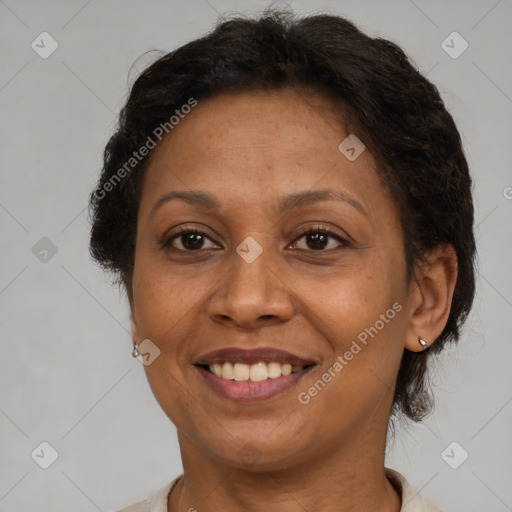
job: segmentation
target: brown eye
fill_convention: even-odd
[[[323,228],[317,228],[313,229],[309,229],[293,242],[294,249],[304,249],[314,251],[320,251],[334,249],[341,246],[347,246],[348,242],[338,234],[329,229]],[[297,247],[298,242],[303,239],[305,240],[305,247]],[[331,240],[335,240],[337,243],[332,244]]]
[[[181,240],[181,245],[187,250],[194,250],[201,249],[204,244],[205,239],[202,235],[195,233],[190,233],[186,234],[182,234],[177,240]]]
[[[210,249],[218,247],[206,234],[196,229],[183,229],[178,233],[167,238],[161,244],[163,248],[171,248],[179,251],[190,252]],[[208,240],[213,245],[210,247],[204,247]]]
[[[324,249],[328,243],[329,239],[329,235],[322,233],[317,232],[306,235],[306,243],[308,247],[314,250]]]

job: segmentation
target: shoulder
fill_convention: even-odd
[[[400,512],[443,512],[431,503],[412,487],[407,481],[404,476],[396,471],[386,468],[386,474],[396,488],[401,492],[402,504]]]
[[[116,512],[167,512],[167,498],[172,489],[182,477],[180,476],[167,484],[156,492],[156,494],[151,498],[141,501],[119,510]]]

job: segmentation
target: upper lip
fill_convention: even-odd
[[[227,348],[213,351],[199,357],[195,363],[197,365],[211,365],[217,363],[221,364],[227,362],[234,363],[255,364],[259,362],[278,362],[282,364],[290,364],[293,366],[304,366],[314,364],[314,361],[305,359],[289,352],[270,347],[261,347],[253,349]]]

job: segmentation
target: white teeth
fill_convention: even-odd
[[[276,362],[270,362],[268,365],[268,374],[269,378],[277,378],[281,376],[281,364]]]
[[[268,363],[260,362],[251,365],[240,363],[233,364],[226,361],[224,364],[216,363],[209,366],[210,372],[221,378],[228,380],[257,382],[289,375],[298,372],[304,368],[301,366],[293,366],[290,364],[281,364],[277,362],[270,362]]]
[[[281,366],[281,372],[283,376],[286,376],[291,374],[292,372],[292,368],[291,364],[285,364]]]
[[[235,381],[245,381],[249,380],[250,374],[250,366],[246,364],[239,363],[235,363],[233,372]]]
[[[259,381],[263,381],[268,379],[268,375],[267,366],[262,362],[259,363],[251,365],[250,370],[250,380],[255,382]]]
[[[222,378],[228,380],[233,380],[234,378],[234,368],[232,364],[230,363],[224,363],[223,367],[222,368]]]

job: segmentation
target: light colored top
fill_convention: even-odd
[[[404,477],[400,473],[386,468],[386,475],[401,492],[402,506],[399,512],[443,512],[429,502],[412,488]],[[161,489],[151,498],[132,505],[116,512],[167,512],[167,505],[168,497],[173,488],[181,478],[181,475]]]

